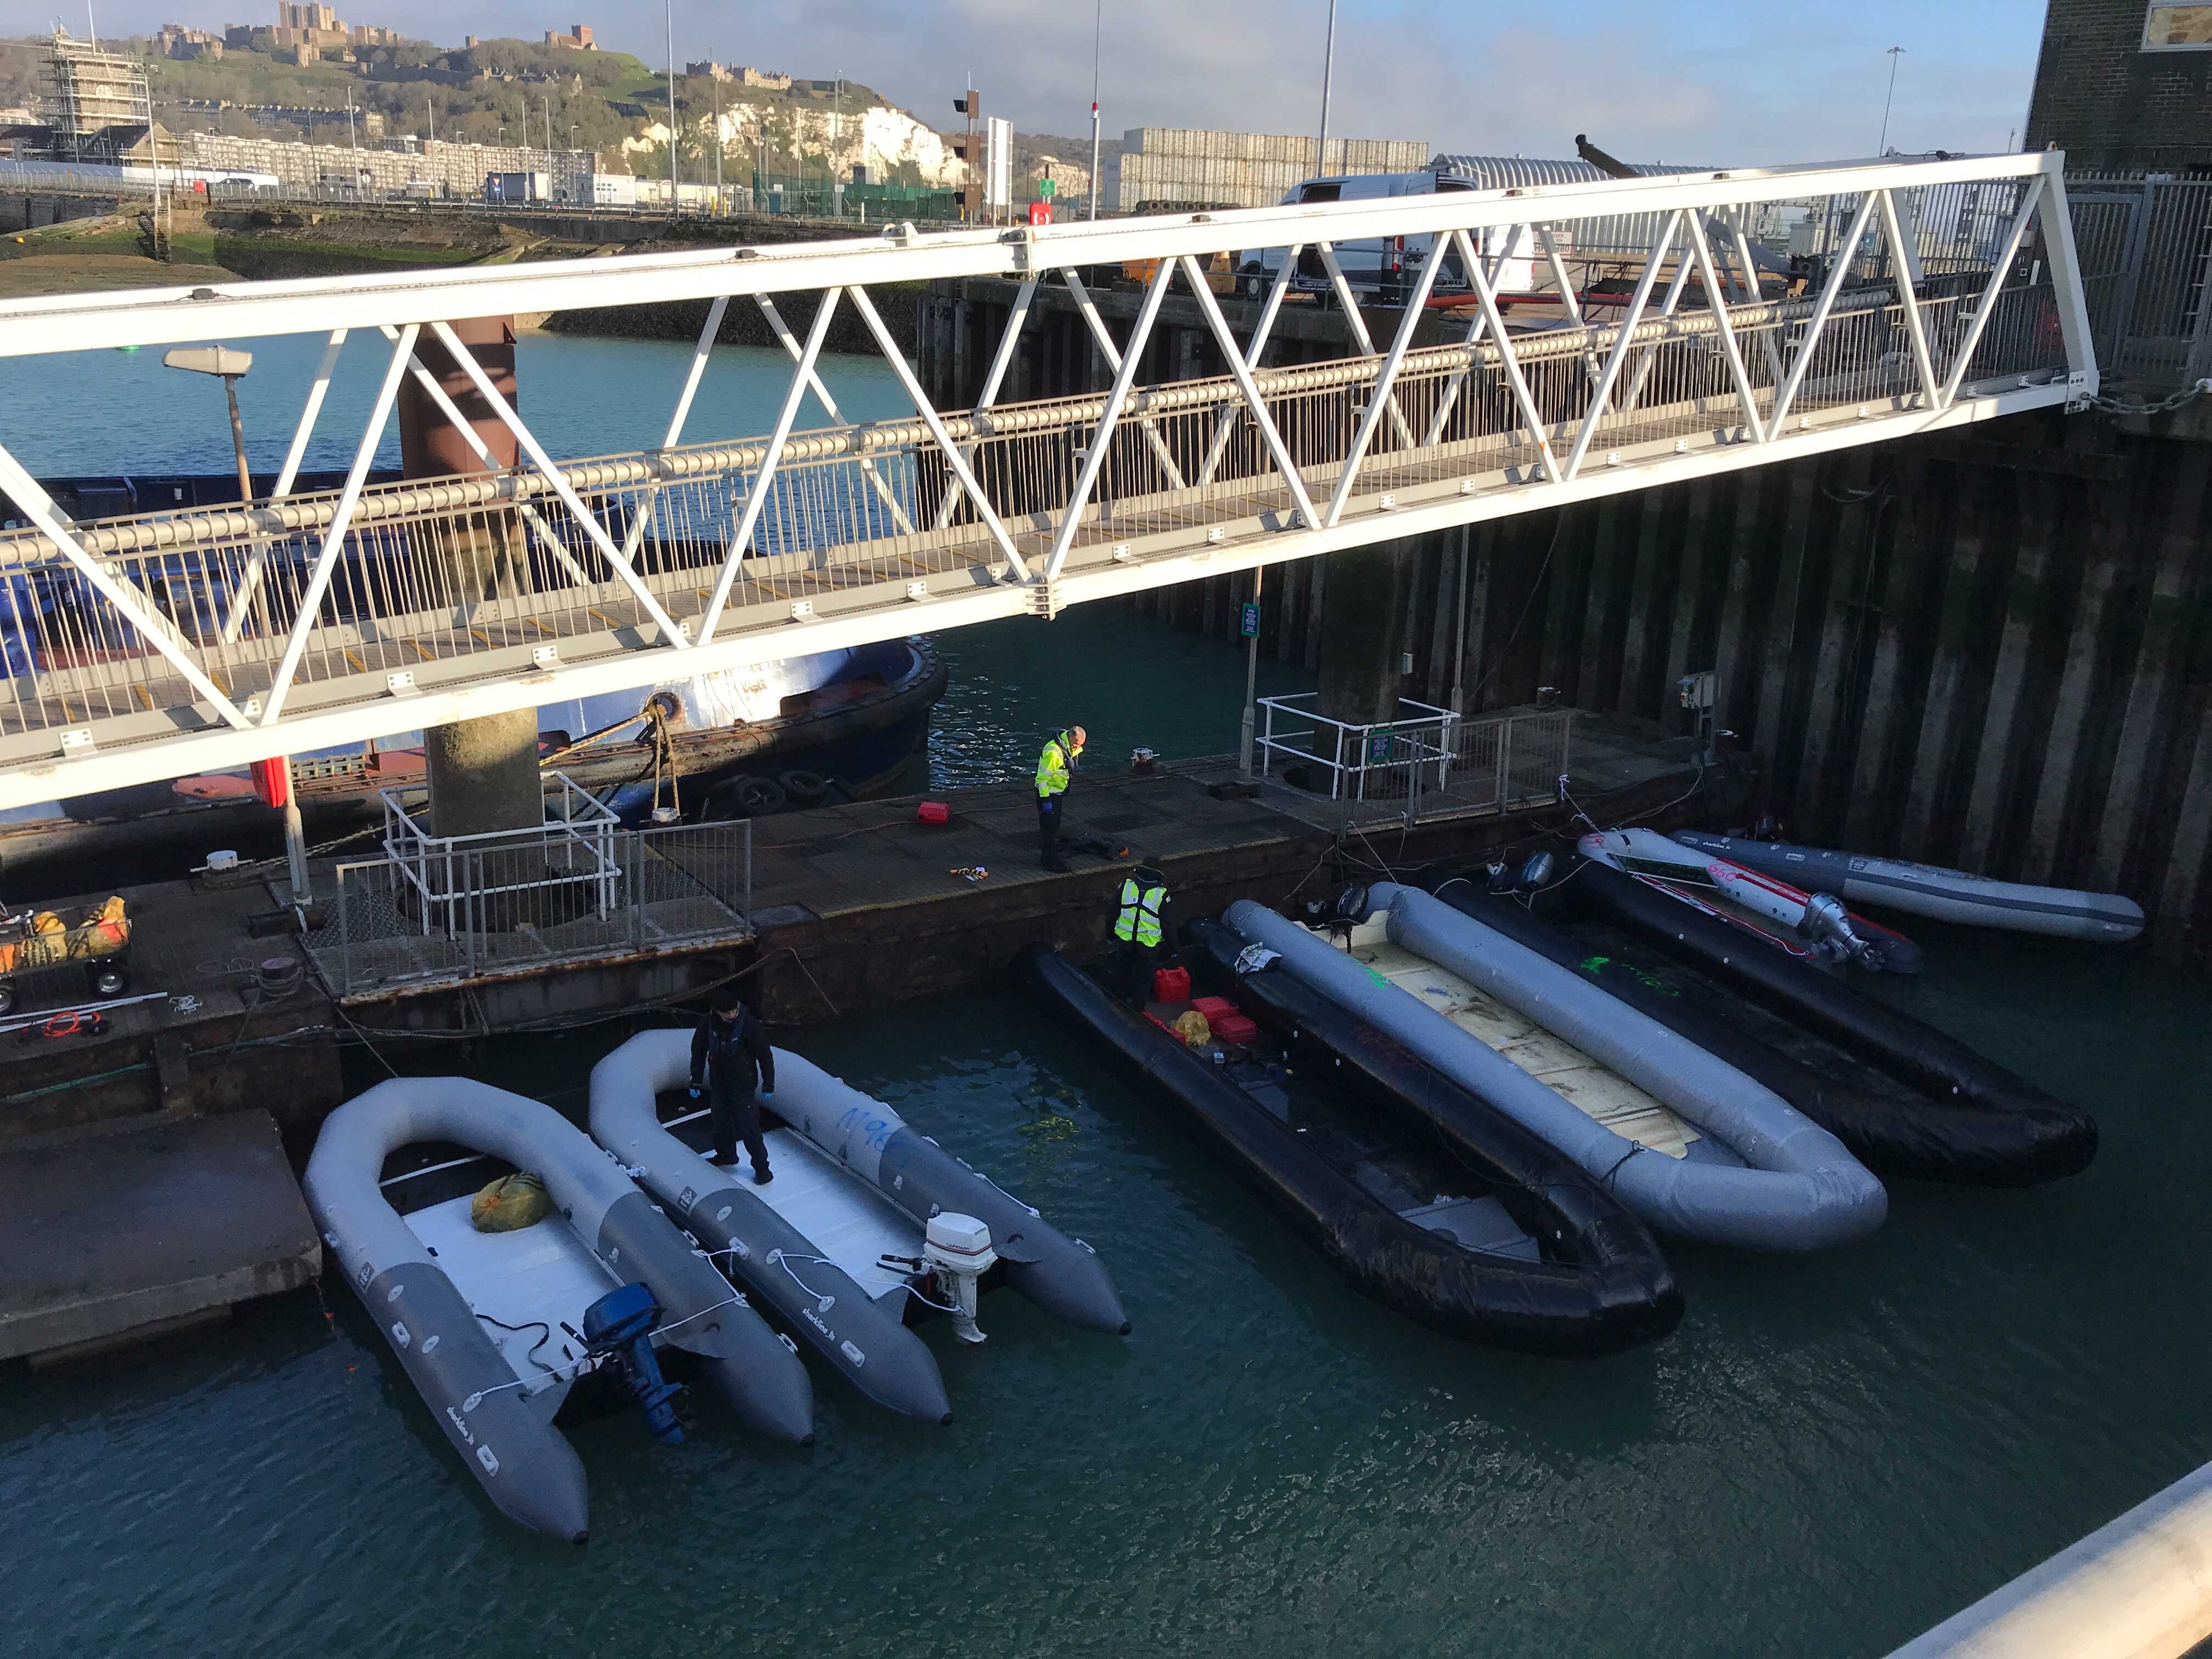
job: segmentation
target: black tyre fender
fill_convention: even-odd
[[[804,769],[790,769],[780,774],[778,781],[790,801],[802,806],[812,805],[823,800],[830,791],[830,780],[823,775]]]
[[[772,778],[745,775],[727,780],[715,786],[708,793],[709,815],[715,817],[747,817],[769,815],[787,806],[788,799],[782,785]]]

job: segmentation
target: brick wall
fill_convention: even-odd
[[[2057,145],[2076,167],[2212,171],[2212,51],[2143,52],[2142,46],[2147,9],[2143,0],[2050,0],[2029,118],[2026,149]]]

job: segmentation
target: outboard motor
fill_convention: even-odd
[[[672,1403],[683,1389],[664,1380],[649,1339],[664,1312],[645,1285],[634,1282],[618,1287],[592,1304],[584,1314],[583,1334],[587,1352],[596,1358],[613,1357],[621,1367],[628,1386],[643,1410],[650,1432],[665,1443],[679,1443],[684,1438]]]
[[[1801,933],[1811,940],[1822,957],[1829,961],[1854,960],[1869,971],[1879,971],[1884,964],[1875,947],[1856,933],[1841,901],[1829,893],[1809,894],[1799,927]]]
[[[1516,870],[1510,870],[1502,860],[1486,866],[1486,889],[1492,894],[1534,893],[1550,884],[1554,866],[1553,855],[1546,850],[1533,854]]]
[[[941,1211],[929,1218],[925,1231],[924,1257],[945,1308],[951,1315],[955,1332],[963,1341],[980,1344],[987,1339],[975,1322],[979,1278],[999,1260],[987,1224],[975,1217]]]

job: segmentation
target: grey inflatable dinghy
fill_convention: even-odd
[[[326,1245],[444,1433],[497,1509],[529,1528],[581,1543],[589,1528],[586,1484],[580,1460],[553,1420],[579,1377],[598,1364],[586,1348],[590,1309],[628,1284],[643,1284],[660,1311],[650,1341],[694,1355],[699,1370],[752,1427],[782,1441],[811,1438],[811,1387],[803,1364],[603,1150],[547,1105],[467,1079],[405,1078],[386,1081],[341,1107],[325,1121],[301,1185]],[[411,1178],[380,1179],[388,1158],[417,1143],[448,1143],[540,1176],[556,1210],[537,1224],[508,1232],[477,1232],[469,1210],[480,1160],[463,1160],[467,1185],[456,1194]]]
[[[2146,921],[2140,905],[2124,896],[2003,882],[1945,867],[1745,838],[1687,831],[1675,833],[1674,840],[1780,880],[1838,893],[1853,902],[1882,907],[1945,921],[2091,942],[2123,943],[2138,937]]]
[[[926,1306],[949,1311],[963,1339],[982,1340],[975,1322],[976,1289],[1003,1282],[1054,1316],[1085,1328],[1125,1334],[1129,1326],[1107,1271],[1089,1245],[1059,1232],[1031,1208],[906,1124],[892,1109],[784,1048],[775,1050],[775,1091],[763,1105],[774,1182],[759,1187],[710,1162],[704,1112],[660,1121],[654,1097],[688,1083],[691,1031],[642,1031],[603,1060],[592,1075],[591,1125],[600,1142],[642,1170],[644,1182],[741,1285],[780,1315],[793,1334],[870,1398],[908,1417],[946,1420],[950,1414],[933,1360],[902,1322]]]
[[[1382,883],[1367,890],[1342,946],[1249,900],[1231,905],[1224,919],[1249,942],[1278,952],[1290,971],[1539,1134],[1601,1179],[1652,1227],[1709,1242],[1776,1250],[1808,1250],[1845,1243],[1874,1231],[1886,1217],[1886,1191],[1838,1141],[1762,1085],[1565,969],[1425,893]]]

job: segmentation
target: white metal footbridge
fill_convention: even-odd
[[[0,357],[301,332],[330,339],[272,493],[252,504],[73,523],[3,446],[54,412],[0,398],[0,486],[29,524],[0,535],[0,807],[228,767],[453,720],[1089,600],[1509,514],[2089,398],[2099,383],[2060,167],[2057,153],[1729,172],[1021,228],[983,229],[428,272],[151,290],[27,301],[0,310]],[[551,457],[447,326],[471,316],[703,299],[714,303],[659,449],[580,460]],[[519,441],[520,465],[478,475],[370,485],[367,475],[403,380],[423,334],[441,337]],[[976,408],[933,409],[869,295],[882,285],[978,275],[1022,284]],[[796,362],[772,430],[687,442],[687,416],[730,301],[761,304]],[[1042,283],[1069,286],[1114,376],[1105,391],[1014,404],[997,398]],[[345,334],[379,330],[392,349],[343,489],[309,495],[291,489]],[[913,417],[799,430],[808,388],[839,418],[816,370],[830,319],[856,312],[915,404]],[[1146,343],[1176,278],[1191,289],[1228,372],[1208,379],[1148,381]],[[1352,341],[1342,360],[1267,368],[1267,340],[1286,297],[1304,284],[1334,292]],[[1762,282],[1749,233],[1784,203],[1819,227],[1832,253],[1805,283]],[[1411,247],[1395,335],[1370,339],[1344,275],[1355,251]],[[1602,306],[1568,282],[1564,256],[1601,224],[1644,249]],[[1158,261],[1128,337],[1115,341],[1089,297],[1088,273]],[[1201,275],[1212,255],[1275,248],[1263,301],[1224,309]],[[1508,329],[1501,248],[1557,297],[1540,325]],[[1417,322],[1447,290],[1464,304],[1462,339],[1415,348]],[[822,295],[805,339],[782,326],[775,295]]]

